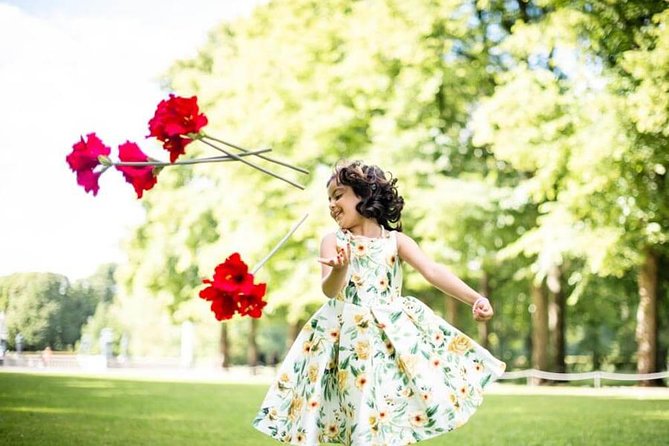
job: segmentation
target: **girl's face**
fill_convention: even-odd
[[[328,194],[330,215],[337,223],[341,228],[346,229],[350,228],[359,222],[362,216],[356,209],[356,205],[361,201],[360,197],[356,196],[353,190],[350,186],[339,184],[333,180],[328,185]]]

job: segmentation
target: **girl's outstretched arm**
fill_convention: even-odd
[[[320,256],[318,260],[322,265],[322,290],[325,295],[331,298],[337,297],[337,295],[346,284],[348,268],[351,252],[349,244],[345,249],[336,246],[336,237],[334,233],[330,233],[324,237],[321,243]]]
[[[426,255],[412,238],[403,233],[397,232],[398,248],[398,253],[401,259],[407,262],[415,269],[430,283],[445,293],[473,307],[474,318],[481,321],[490,319],[493,315],[493,310],[488,300],[470,287],[443,265],[436,263]]]

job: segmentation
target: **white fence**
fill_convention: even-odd
[[[197,362],[197,364],[185,365],[180,358],[144,358],[136,357],[124,359],[114,358],[109,361],[99,355],[81,355],[56,353],[47,357],[37,353],[26,353],[19,355],[13,354],[4,356],[4,368],[17,367],[59,369],[76,369],[86,371],[103,371],[110,368],[119,369],[154,369],[173,370],[178,369],[185,370],[192,369],[194,365],[198,368],[218,369],[220,364],[217,358],[207,358]],[[662,379],[669,380],[669,371],[646,374],[628,373],[616,373],[600,371],[577,373],[560,373],[543,371],[534,369],[512,371],[506,372],[499,380],[510,380],[525,379],[528,385],[540,384],[541,380],[562,381],[592,381],[595,388],[602,387],[602,380],[637,382]]]
[[[0,362],[0,366],[13,367],[68,369],[101,370],[109,368],[167,368],[165,369],[183,367],[182,359],[178,357],[170,358],[125,358],[115,357],[108,359],[101,355],[82,355],[59,353],[55,353],[47,356],[39,353],[24,353],[20,355],[13,353],[4,356],[4,361]]]
[[[543,371],[535,369],[522,370],[507,372],[499,379],[503,380],[526,379],[529,385],[537,384],[541,380],[568,381],[583,381],[592,380],[594,383],[594,387],[599,388],[602,384],[602,380],[625,381],[636,381],[636,382],[661,379],[669,379],[669,371],[646,374],[626,373],[615,373],[611,372],[597,371],[578,373],[560,373]]]

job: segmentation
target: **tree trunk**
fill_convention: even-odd
[[[257,333],[258,319],[251,318],[249,324],[248,346],[247,351],[247,364],[254,368],[258,365],[258,352],[256,339],[257,337]]]
[[[656,370],[661,371],[667,370],[669,358],[668,356],[669,346],[666,341],[667,337],[660,337],[660,333],[666,333],[669,328],[669,301],[669,257],[665,255],[660,255],[658,262],[657,315],[656,337],[657,343]],[[654,385],[661,386],[666,386],[663,379],[654,380]]]
[[[489,348],[489,321],[478,322],[478,336],[480,345],[487,349]],[[492,295],[489,281],[489,277],[486,271],[484,271],[481,279],[479,292],[484,296],[489,298]]]
[[[548,272],[547,285],[550,292],[550,299],[548,319],[551,336],[552,349],[554,356],[554,372],[563,373],[566,371],[565,354],[565,319],[566,299],[562,283],[562,278],[563,272],[561,266],[557,265],[553,265]]]
[[[228,332],[228,328],[226,323],[221,323],[221,327],[219,341],[219,351],[221,355],[222,359],[221,365],[223,369],[227,369],[230,365],[229,361],[230,357],[229,353],[230,349]]]
[[[445,296],[444,298],[445,314],[445,318],[448,323],[454,326],[458,325],[457,324],[457,317],[458,301],[454,298],[450,296]]]
[[[639,297],[640,297],[637,315],[636,337],[637,345],[637,369],[638,373],[650,373],[655,372],[657,349],[656,337],[657,333],[657,312],[658,256],[648,248],[644,254],[644,260],[638,275]],[[645,380],[638,383],[643,386],[649,386],[653,385],[652,381]]]
[[[593,370],[598,370],[601,368],[601,364],[600,347],[598,341],[594,346],[592,353],[591,359],[593,366]]]
[[[290,349],[290,348],[298,336],[303,323],[300,319],[295,322],[289,324],[288,333],[286,340],[286,350]]]
[[[532,366],[533,368],[545,371],[548,369],[548,356],[547,352],[548,342],[548,312],[547,297],[541,284],[533,282],[531,286],[531,293],[533,309],[532,314]]]

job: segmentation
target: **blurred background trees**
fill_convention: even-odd
[[[93,319],[94,314],[102,313],[112,302],[116,291],[114,275],[115,265],[107,264],[99,267],[95,274],[87,278],[71,283],[65,276],[49,273],[19,273],[0,278],[0,310],[6,313],[5,321],[9,349],[16,349],[16,335],[20,334],[23,339],[22,346],[23,350],[41,350],[47,347],[58,350],[73,350],[81,339],[82,331]]]
[[[208,165],[162,171],[158,186],[143,198],[146,218],[124,244],[129,260],[117,268],[114,298],[82,300],[77,311],[94,321],[110,316],[129,337],[131,354],[176,354],[179,323],[194,321],[201,355],[225,352],[226,361],[251,363],[280,356],[312,311],[326,300],[320,293],[317,254],[321,237],[335,227],[327,215],[325,182],[338,159],[364,159],[393,172],[407,201],[403,226],[433,258],[446,264],[470,284],[491,297],[498,315],[488,324],[473,323],[466,307],[428,287],[423,279],[407,270],[404,293],[415,294],[509,363],[509,369],[526,366],[558,371],[595,369],[653,371],[666,369],[669,340],[669,192],[665,174],[669,163],[669,8],[665,1],[506,0],[434,1],[426,0],[275,0],[257,7],[251,15],[216,27],[194,59],[177,61],[163,80],[167,90],[197,97],[210,122],[208,132],[249,148],[271,146],[276,155],[310,170],[312,175],[293,177],[307,187],[303,192],[240,165]],[[196,293],[215,265],[236,250],[253,266],[306,211],[311,217],[257,276],[268,283],[268,306],[263,320],[216,323]],[[42,278],[44,304],[0,302],[14,321],[31,305],[41,308],[44,320],[57,319],[65,278]],[[46,335],[29,335],[33,346],[42,346]],[[62,332],[59,346],[76,343]]]

